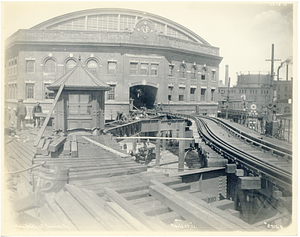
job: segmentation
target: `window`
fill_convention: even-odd
[[[13,98],[16,99],[17,99],[17,84],[13,84]]]
[[[284,113],[290,113],[291,111],[289,107],[285,107],[284,109]]]
[[[170,85],[168,88],[168,100],[171,101],[172,101],[173,89],[172,85],[171,87]]]
[[[35,60],[26,60],[26,73],[34,73],[35,71]]]
[[[173,76],[174,65],[169,65],[169,76]]]
[[[212,70],[212,81],[216,81],[216,71]]]
[[[151,75],[153,76],[157,76],[158,74],[158,64],[151,64]]]
[[[190,101],[195,101],[195,94],[196,88],[190,88]]]
[[[52,91],[47,88],[50,84],[51,83],[44,83],[44,85],[45,97],[43,98],[48,99],[54,99],[55,97],[54,91]]]
[[[82,93],[82,94],[73,93],[69,93],[68,96],[68,115],[74,116],[79,115],[91,115],[91,95]]]
[[[117,62],[113,61],[108,61],[108,74],[116,74],[116,70]]]
[[[205,80],[205,78],[206,80],[205,75],[201,75],[201,80]]]
[[[115,90],[116,86],[114,85],[110,85],[110,91],[108,91],[108,98],[106,99],[111,100],[115,100]]]
[[[76,65],[76,61],[72,59],[71,59],[69,60],[68,60],[65,66],[65,73],[66,73],[72,70]]]
[[[205,99],[206,89],[201,89],[201,101],[205,101]]]
[[[184,101],[184,97],[185,89],[184,87],[179,87],[179,101]]]
[[[186,65],[185,64],[181,64],[180,66],[179,73],[179,77],[182,78],[186,78]]]
[[[141,75],[148,75],[148,63],[141,63],[141,72],[140,70]]]
[[[137,75],[138,73],[138,63],[136,62],[130,62],[130,75]]]
[[[34,97],[34,83],[27,83],[26,86],[26,99],[33,99]]]
[[[56,62],[52,59],[48,59],[45,63],[44,68],[44,72],[47,73],[55,73],[56,71]]]
[[[196,66],[192,66],[191,71],[191,79],[197,79],[197,67]]]
[[[91,59],[93,60],[89,60],[87,64],[87,67],[88,71],[95,75],[97,75],[98,71],[98,64],[95,60]]]
[[[211,101],[215,101],[214,100],[215,89],[211,89]]]

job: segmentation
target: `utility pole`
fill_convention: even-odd
[[[271,74],[270,72],[271,78],[270,87],[271,103],[275,102],[274,101],[274,90],[275,92],[274,87],[274,61],[281,61],[281,59],[274,59],[274,44],[272,44],[272,48],[271,59],[267,59],[264,61],[271,61]]]
[[[229,97],[230,83],[230,78],[229,76],[228,83],[227,97],[226,112],[226,119],[228,119],[228,115],[229,103]]]

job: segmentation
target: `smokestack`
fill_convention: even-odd
[[[288,64],[286,64],[286,81],[288,81]]]
[[[228,86],[229,70],[229,65],[225,65],[225,86]]]

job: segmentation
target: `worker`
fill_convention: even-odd
[[[23,99],[19,99],[18,102],[18,103],[15,113],[17,117],[17,130],[20,131],[21,131],[21,123],[22,121],[24,131],[25,129],[25,118],[27,114],[27,109],[25,105],[23,103]]]
[[[36,113],[42,113],[42,107],[41,107],[39,102],[37,102],[37,103],[33,108],[32,112],[33,116],[34,127],[40,127],[40,116],[36,116]]]

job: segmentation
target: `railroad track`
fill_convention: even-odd
[[[258,157],[252,154],[248,151],[244,151],[233,145],[225,141],[213,132],[208,125],[208,121],[213,121],[219,124],[225,124],[218,120],[204,116],[197,116],[182,114],[168,114],[174,116],[187,118],[192,120],[196,123],[199,135],[205,143],[221,154],[232,162],[240,165],[244,168],[248,170],[254,176],[258,176],[271,182],[275,184],[288,192],[292,192],[292,172],[268,162],[262,156]],[[279,154],[286,158],[288,154],[290,160],[292,155],[290,151],[285,151],[280,147],[278,148],[268,142],[256,140],[252,136],[247,136],[237,129],[230,127],[231,131],[235,130],[234,131],[242,136],[244,140],[248,139],[255,143],[257,147],[262,147],[266,150],[271,150],[275,153]],[[286,159],[286,163],[291,165],[290,161]]]

